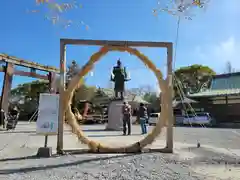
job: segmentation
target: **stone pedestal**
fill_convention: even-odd
[[[125,101],[121,100],[114,100],[109,104],[108,115],[108,123],[106,127],[106,130],[121,131],[123,127],[122,114],[122,110],[123,102]]]

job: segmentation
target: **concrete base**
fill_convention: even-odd
[[[37,156],[37,157],[42,158],[47,158],[52,156],[52,148],[50,147],[41,147],[38,149]]]
[[[106,127],[106,130],[119,131],[121,131],[123,127],[122,114],[122,107],[124,100],[122,100],[116,99],[118,100],[114,100],[109,104],[108,115],[108,123]]]

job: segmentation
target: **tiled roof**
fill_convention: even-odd
[[[172,106],[174,107],[178,106],[178,104],[186,103],[185,104],[197,103],[197,101],[190,99],[186,97],[182,98],[184,99],[174,99],[172,102]]]
[[[101,88],[101,91],[106,95],[110,97],[113,97],[114,95],[114,90],[109,88]]]
[[[187,95],[189,96],[187,97],[203,97],[218,96],[234,95],[240,95],[240,88],[238,89],[229,89],[211,90],[211,89],[201,92]]]
[[[192,94],[189,94],[188,97],[206,97],[217,96],[236,95],[240,95],[240,73],[230,73],[228,74],[222,74],[213,76],[212,79],[210,89],[208,89],[204,91]]]
[[[240,89],[240,76],[237,76],[236,75],[232,76],[220,77],[218,78],[216,77],[212,79],[211,85],[210,89],[212,90],[229,89]]]
[[[134,96],[136,97],[131,96],[127,96],[126,99],[128,102],[134,102],[148,104],[150,103],[146,101],[140,96]]]
[[[140,103],[141,102],[147,104],[148,102],[144,100],[141,96],[136,96],[131,93],[128,91],[126,91],[126,100],[130,102],[130,100],[131,102],[133,98],[134,100],[132,101]],[[113,98],[114,96],[114,91],[113,89],[105,88],[101,88],[101,91],[110,98]]]

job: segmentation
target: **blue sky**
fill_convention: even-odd
[[[35,6],[35,0],[2,0],[0,6],[0,20],[1,24],[0,33],[0,53],[5,53],[47,65],[55,66],[59,67],[59,39],[63,38],[125,40],[158,41],[166,41],[175,42],[176,38],[177,18],[167,13],[159,13],[157,17],[153,15],[152,10],[158,7],[156,0],[123,0],[119,1],[107,0],[78,0],[84,7],[69,11],[62,15],[63,18],[73,20],[73,25],[66,29],[61,26],[62,22],[54,25],[43,17],[50,14],[49,9],[43,6]],[[226,61],[230,61],[235,69],[240,69],[240,62],[237,54],[240,49],[240,0],[228,0],[211,0],[208,6],[205,10],[200,10],[195,8],[190,11],[196,15],[192,21],[185,20],[181,20],[179,32],[179,39],[176,60],[176,68],[196,63],[207,65],[213,68],[216,72],[220,73],[224,72]],[[128,68],[130,72],[132,80],[127,84],[127,88],[138,87],[144,85],[149,85],[156,88],[156,79],[152,73],[135,57],[125,53],[112,52],[105,56],[95,67],[93,71],[93,76],[87,77],[87,83],[104,87],[110,87],[109,76],[110,70],[118,58],[121,58],[123,62]],[[87,62],[92,53],[97,51],[100,47],[78,46],[75,47],[71,46],[67,48],[67,58],[68,62],[74,59],[81,65]],[[156,65],[164,71],[166,67],[166,51],[158,48],[140,48]],[[31,78],[19,77],[14,77],[14,87],[18,84],[32,80]],[[86,26],[77,26],[82,21],[90,27],[87,31]],[[34,10],[39,9],[39,13],[27,13],[27,10]],[[0,83],[2,83],[3,75],[0,75]],[[165,0],[160,0],[163,4]]]

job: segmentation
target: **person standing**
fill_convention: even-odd
[[[15,129],[16,126],[18,122],[19,115],[19,111],[16,105],[15,107],[10,110],[10,112],[9,112],[12,118],[12,128],[10,129]]]
[[[5,128],[5,113],[3,109],[1,109],[0,114],[0,126],[4,126],[2,127]]]
[[[131,106],[126,102],[125,101],[122,108],[123,120],[123,135],[126,135],[127,128],[128,130],[128,135],[132,134],[131,133]]]
[[[140,106],[138,112],[138,116],[140,123],[142,134],[147,134],[147,128],[146,123],[148,116],[147,109],[143,103],[140,103]]]

